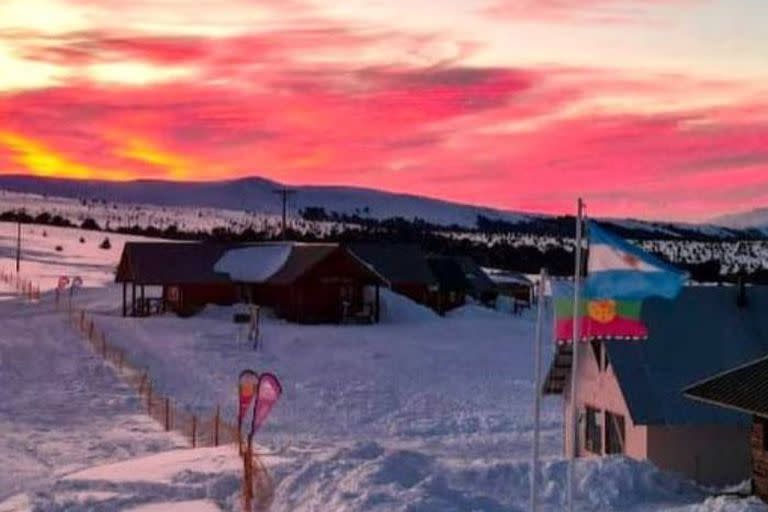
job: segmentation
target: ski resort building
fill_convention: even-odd
[[[750,415],[752,419],[752,427],[748,437],[751,450],[751,472],[753,492],[762,499],[768,502],[768,356],[694,384],[685,390],[685,395],[693,399]]]
[[[580,344],[576,403],[579,415],[577,446],[579,456],[586,457],[621,454],[640,460],[649,460],[661,469],[679,473],[705,484],[721,485],[743,481],[750,476],[750,414],[695,401],[684,396],[683,389],[692,383],[750,361],[768,352],[768,287],[686,287],[676,300],[650,299],[644,304],[641,317],[649,330],[649,339],[641,341],[598,341]],[[564,445],[567,453],[571,453],[573,430],[570,413],[572,366],[572,348],[570,344],[558,346],[544,385],[543,393],[562,395],[565,414]]]
[[[442,315],[451,310],[465,305],[467,296],[472,292],[472,286],[459,262],[455,259],[450,257],[436,256],[428,257],[428,262],[431,270],[436,277],[438,285],[438,289],[432,303],[433,309]]]
[[[215,270],[226,275],[237,284],[242,296],[247,302],[273,308],[278,317],[291,321],[302,323],[378,322],[380,317],[380,287],[388,284],[386,279],[348,250],[337,244],[314,244],[291,243],[287,244],[262,244],[236,248],[226,253],[215,265]]]
[[[459,256],[453,258],[461,269],[468,284],[469,295],[479,302],[487,306],[494,307],[499,294],[498,288],[494,282],[482,268],[472,258],[464,256]]]
[[[377,243],[373,242],[363,243],[358,242],[347,245],[348,249],[372,267],[389,282],[392,290],[421,304],[431,306],[434,296],[438,290],[438,283],[427,262],[426,256],[416,244],[396,243]]]
[[[214,272],[214,265],[232,245],[194,242],[177,243],[171,242],[126,242],[116,272],[116,282],[122,284],[122,316],[146,316],[168,310],[183,314],[191,314],[208,304],[230,305],[238,300],[238,289],[227,276]]]
[[[145,316],[166,311],[173,311],[184,316],[194,314],[207,304],[229,305],[242,301],[273,308],[277,315],[290,321],[305,323],[332,323],[348,321],[378,322],[380,309],[379,288],[387,284],[387,280],[353,254],[337,244],[270,243],[260,244],[232,244],[157,242],[127,242],[116,272],[116,282],[122,283],[122,316]]]

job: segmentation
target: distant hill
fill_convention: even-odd
[[[768,235],[768,208],[761,208],[745,212],[727,215],[713,219],[713,223],[728,227],[733,229],[742,230],[749,229],[756,230]]]
[[[388,219],[399,218],[409,221],[419,220],[436,227],[455,227],[486,232],[517,232],[565,237],[572,236],[573,217],[522,213],[462,204],[405,194],[399,194],[363,188],[319,186],[289,187],[298,193],[290,197],[289,208],[292,215],[305,215],[309,212],[341,221],[357,223],[376,222]],[[280,214],[281,199],[272,192],[285,186],[277,182],[258,177],[214,182],[179,182],[155,180],[141,180],[126,182],[79,180],[16,175],[0,175],[0,188],[14,192],[121,203],[145,204],[173,207],[192,207],[239,210],[269,214]],[[624,237],[641,239],[675,239],[702,240],[767,238],[768,228],[763,231],[754,228],[746,221],[743,226],[724,222],[726,227],[710,224],[703,225],[644,221],[631,219],[603,219]],[[768,226],[768,210],[764,214]]]
[[[0,176],[0,189],[18,192],[87,199],[96,199],[125,203],[150,204],[165,206],[189,206],[252,211],[277,215],[281,211],[280,198],[273,193],[273,189],[285,187],[279,183],[258,177],[216,182],[178,182],[154,180],[142,180],[126,182],[79,180],[12,175]],[[289,187],[298,192],[289,199],[290,210],[295,213],[310,207],[321,207],[328,211],[377,219],[400,217],[411,220],[418,218],[437,225],[475,227],[479,215],[506,222],[519,223],[544,217],[450,202],[404,194],[398,194],[362,188],[319,186]]]

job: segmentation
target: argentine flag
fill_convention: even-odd
[[[643,300],[648,297],[657,296],[671,299],[676,297],[687,278],[686,274],[620,238],[603,229],[594,222],[588,221],[589,252],[584,294],[588,299]]]

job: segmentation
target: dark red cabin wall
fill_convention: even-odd
[[[278,286],[253,285],[254,300],[261,304],[273,307],[279,316],[291,321],[306,323],[336,323],[342,321],[343,303],[342,288],[347,287],[350,292],[351,312],[359,311],[363,305],[365,285],[376,285],[379,280],[358,261],[344,251],[340,250],[330,255],[294,283]]]
[[[236,303],[239,299],[239,294],[236,285],[229,283],[223,283],[219,284],[184,284],[179,286],[181,293],[181,300],[185,306],[200,306],[208,304],[229,305]]]

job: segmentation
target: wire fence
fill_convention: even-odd
[[[152,376],[148,370],[131,361],[125,350],[110,342],[105,331],[99,328],[92,315],[82,309],[73,309],[71,301],[63,304],[57,291],[55,303],[57,310],[62,310],[73,327],[82,335],[96,355],[113,368],[120,378],[136,391],[147,414],[158,422],[168,432],[177,432],[187,439],[192,448],[229,445],[237,446],[242,456],[241,439],[236,425],[222,419],[220,406],[216,407],[215,411],[207,414],[194,414],[181,407],[168,396],[164,396],[156,390]],[[247,457],[250,478],[242,483],[249,482],[247,492],[244,486],[243,495],[250,495],[248,511],[268,511],[274,499],[275,485],[269,471],[258,454]],[[23,299],[39,302],[41,296],[39,285],[5,269],[0,269],[0,281],[13,288]]]
[[[230,444],[239,445],[239,438],[236,425],[222,419],[220,407],[208,414],[194,414],[181,407],[170,396],[165,396],[157,391],[152,376],[148,370],[133,363],[123,349],[109,342],[107,334],[98,327],[93,317],[84,310],[78,309],[69,313],[70,323],[83,335],[95,354],[113,367],[118,375],[136,391],[147,414],[153,418],[169,432],[174,431],[183,435],[193,447],[209,447]]]
[[[19,274],[4,269],[0,271],[0,281],[14,288],[17,293],[27,300],[40,300],[40,287],[30,280],[22,278]]]

